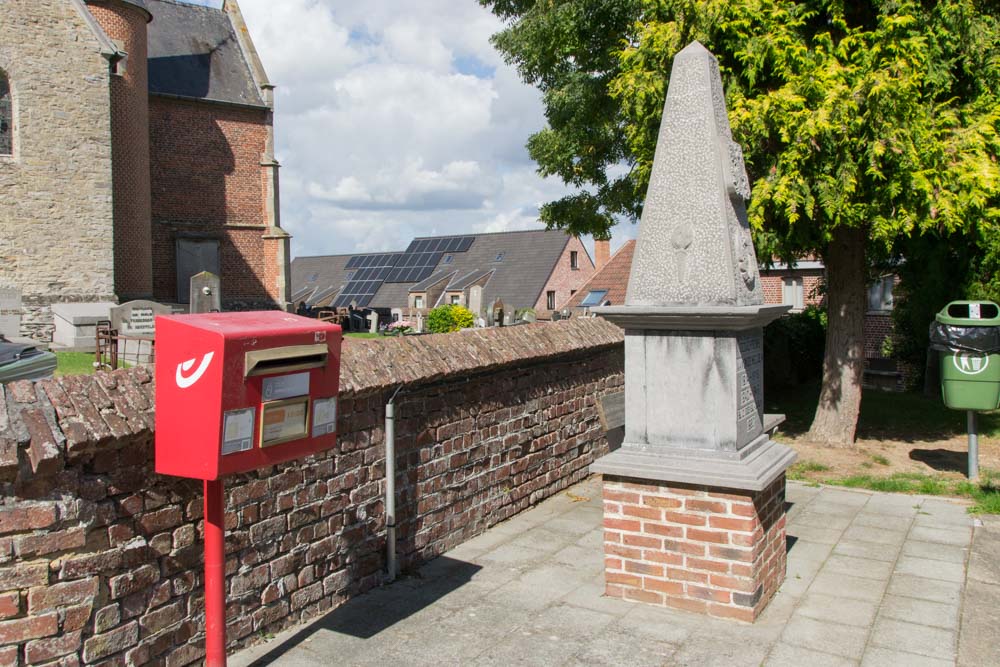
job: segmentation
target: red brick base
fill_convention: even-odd
[[[786,567],[786,541],[784,500],[786,483],[784,474],[763,491],[758,492],[654,482],[605,475],[603,479],[606,595],[751,622],[762,612],[784,579]]]

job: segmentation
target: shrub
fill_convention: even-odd
[[[826,324],[826,313],[824,309],[811,306],[801,312],[783,316],[766,327],[764,331],[764,365],[765,387],[773,388],[806,382],[821,375],[824,355]]]
[[[436,333],[444,333],[456,331],[474,326],[474,317],[472,312],[463,306],[445,304],[430,311],[427,320],[427,327],[429,331]]]

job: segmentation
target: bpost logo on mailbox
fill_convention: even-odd
[[[208,352],[202,359],[201,363],[192,375],[188,376],[184,374],[190,370],[197,360],[193,358],[178,364],[175,375],[175,380],[178,387],[184,389],[191,387],[202,377],[207,370],[214,356],[214,352]]]

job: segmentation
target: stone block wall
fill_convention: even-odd
[[[766,606],[784,579],[786,560],[784,497],[786,480],[783,475],[763,491],[757,492],[635,480],[604,476],[605,577],[607,595],[748,622],[752,622]]]
[[[115,292],[123,302],[137,298],[149,298],[152,294],[151,213],[150,182],[149,109],[147,51],[147,23],[150,17],[147,11],[131,3],[118,0],[89,0],[88,9],[107,34],[128,56],[118,75],[112,77],[110,107],[113,140],[112,149],[115,230],[114,237],[115,271]]]
[[[411,338],[344,341],[337,447],[317,456],[226,479],[228,636],[231,650],[331,609],[380,583],[384,566],[384,405],[392,390],[403,387],[396,400],[398,549],[403,570],[454,546],[586,476],[590,462],[608,450],[596,407],[603,394],[620,391],[623,380],[622,331],[600,318]],[[153,470],[153,382],[147,371],[140,368],[36,383],[19,382],[0,389],[0,639],[0,665],[159,664],[175,667],[199,661],[203,657],[202,534],[202,483],[157,475]]]
[[[111,140],[109,63],[100,52],[100,44],[73,3],[62,0],[40,0],[31,2],[0,2],[0,34],[18,36],[0,43],[0,68],[10,80],[14,114],[14,154],[0,159],[0,286],[21,289],[23,297],[21,334],[48,340],[53,326],[50,304],[61,301],[106,301],[114,299],[114,285]]]

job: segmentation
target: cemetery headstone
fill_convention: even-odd
[[[153,342],[155,338],[155,316],[160,315],[169,315],[173,311],[170,307],[156,302],[144,300],[136,300],[110,308],[111,327],[119,333],[117,357],[131,364],[148,364],[153,362]]]
[[[203,271],[191,277],[190,282],[190,314],[198,313],[221,312],[221,281],[218,275],[207,271]]]
[[[643,529],[663,545],[663,553],[652,561],[685,563],[684,567],[666,568],[661,576],[629,578],[636,586],[611,584],[634,565],[616,556],[607,564],[608,593],[753,622],[777,590],[785,573],[784,472],[797,456],[790,448],[772,441],[763,430],[762,327],[788,310],[788,306],[765,306],[745,209],[750,192],[740,147],[732,139],[717,60],[696,41],[675,56],[624,306],[593,308],[594,312],[625,328],[625,435],[622,447],[595,462],[591,471],[603,473],[606,493],[617,493],[633,481],[656,489],[648,494],[702,525],[716,508],[730,508],[744,518],[735,523],[707,524],[719,528],[682,543],[661,539],[668,527],[664,521],[642,521]],[[743,551],[717,554],[731,577],[707,579],[705,586],[694,591],[687,582],[702,579],[683,549],[708,549],[709,543],[739,544],[765,555],[736,571],[727,561],[740,561]],[[622,518],[613,504],[605,507],[605,520]]]
[[[476,318],[480,317],[483,311],[483,288],[479,285],[473,285],[469,290],[469,310],[473,313]]]
[[[0,337],[8,338],[8,340],[20,337],[20,331],[22,300],[20,290],[15,288],[0,288]]]

